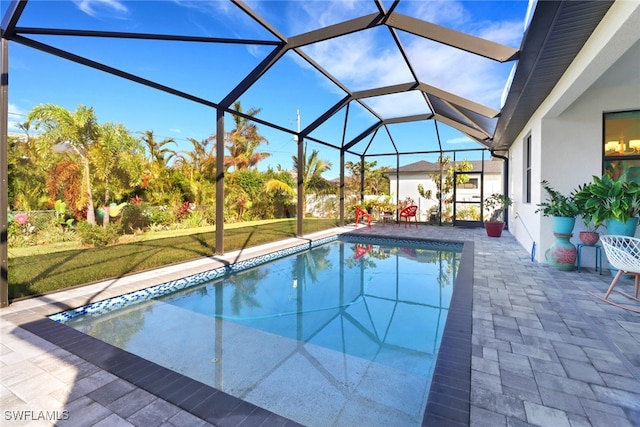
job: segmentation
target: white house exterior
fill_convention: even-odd
[[[438,202],[434,195],[430,200],[419,195],[418,186],[422,185],[425,191],[430,190],[435,196],[436,190],[435,182],[431,179],[431,174],[440,172],[438,163],[419,161],[401,167],[397,170],[391,169],[385,173],[390,182],[390,191],[392,202],[402,201],[408,198],[412,199],[419,208],[420,220],[425,221],[429,220],[428,213],[429,209],[438,206]],[[494,193],[502,193],[503,182],[502,177],[503,160],[485,160],[484,165],[484,196],[486,197]],[[479,201],[480,196],[479,181],[479,175],[471,174],[469,179],[476,184],[457,189],[457,200],[462,201]],[[472,165],[472,172],[482,171],[482,161],[469,161]]]
[[[509,194],[514,200],[514,205],[510,210],[510,231],[524,247],[531,248],[534,241],[537,245],[536,260],[545,263],[545,251],[553,244],[552,220],[536,212],[536,205],[546,198],[539,182],[546,180],[561,193],[569,193],[579,185],[591,181],[593,175],[601,176],[603,172],[604,141],[603,114],[613,112],[640,110],[640,1],[614,1],[606,14],[554,88],[531,117],[524,128],[511,144],[506,154],[509,160]],[[526,200],[525,186],[527,178],[526,164],[527,148],[529,144],[531,195],[530,202]],[[583,255],[583,265],[594,265],[594,251],[586,251]],[[578,244],[577,233],[583,228],[581,221],[577,221],[572,241]]]

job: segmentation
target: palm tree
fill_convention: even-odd
[[[196,204],[202,204],[209,196],[214,197],[211,193],[215,193],[215,178],[216,166],[215,145],[209,146],[210,142],[215,141],[215,134],[200,141],[194,138],[186,138],[194,146],[192,151],[183,152],[178,158],[176,164],[183,172],[188,182],[190,191]]]
[[[83,181],[83,198],[77,202],[82,206],[86,206],[87,210],[86,219],[91,224],[96,224],[91,184],[89,149],[99,139],[100,127],[93,108],[88,108],[80,104],[73,113],[60,106],[52,104],[43,104],[35,107],[26,118],[35,125],[35,129],[43,129],[39,139],[43,144],[40,148],[50,154],[54,148],[63,151],[72,156],[78,156],[82,165]]]
[[[171,159],[178,155],[176,151],[166,147],[169,144],[175,144],[174,138],[165,138],[161,141],[157,141],[152,130],[143,131],[140,140],[144,143],[148,155],[147,162],[143,177],[143,188],[154,198],[156,202],[163,202],[167,192],[172,186],[170,171],[167,166]]]
[[[302,208],[303,216],[306,211],[306,195],[311,194],[319,195],[328,193],[332,188],[328,180],[321,175],[330,170],[332,166],[330,162],[324,160],[319,157],[319,151],[313,150],[308,159],[306,155],[307,150],[305,146],[303,153],[303,161],[304,165],[303,172],[303,187],[305,195]],[[296,193],[294,189],[286,183],[277,179],[271,179],[265,183],[265,191],[277,194],[286,194],[294,197]],[[292,156],[294,169],[297,170],[298,164],[298,159],[296,155]]]
[[[226,171],[232,167],[236,170],[248,169],[257,165],[257,163],[269,156],[271,153],[263,152],[256,152],[256,150],[261,143],[268,144],[268,140],[258,133],[257,125],[253,123],[248,119],[242,116],[234,115],[235,128],[231,131],[226,133],[225,138],[226,144],[225,146],[229,152],[229,156],[226,157],[224,162]],[[258,108],[252,108],[245,114],[251,117],[255,116],[262,110]],[[235,111],[242,113],[242,107],[240,101],[235,101],[234,106]]]
[[[111,192],[116,189],[123,193],[125,188],[129,189],[138,184],[142,175],[142,163],[143,149],[138,139],[130,135],[129,131],[121,124],[106,123],[100,127],[100,135],[98,141],[91,146],[90,154],[96,177],[104,184],[104,207],[103,226],[107,226],[109,222]]]
[[[328,161],[324,160],[319,157],[319,151],[313,150],[310,156],[307,158],[307,151],[306,146],[303,152],[303,185],[305,196],[303,199],[303,215],[306,211],[306,195],[313,194],[317,196],[328,193],[332,188],[328,180],[327,180],[321,175],[330,170],[333,165]],[[298,159],[296,155],[292,156],[294,168],[297,170],[298,166]]]
[[[146,146],[149,156],[149,161],[164,168],[173,157],[178,154],[173,150],[165,147],[167,145],[176,143],[173,138],[165,138],[159,142],[156,139],[153,130],[142,131],[140,139]]]
[[[365,194],[380,195],[387,194],[389,187],[389,179],[383,174],[390,169],[385,166],[380,167],[376,169],[377,161],[368,162],[364,161],[364,174],[366,178],[364,190]],[[360,168],[360,162],[355,162],[347,161],[344,168],[350,172],[350,177],[346,180],[346,184],[351,193],[356,194],[360,194],[360,177],[361,173]]]
[[[26,137],[8,137],[8,196],[10,205],[15,209],[31,210],[43,208],[46,201],[47,193],[45,183],[47,179],[47,171],[53,164],[56,156],[44,155],[36,150],[36,138],[30,135],[30,121],[18,124],[18,127],[25,132]]]

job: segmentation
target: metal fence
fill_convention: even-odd
[[[37,210],[35,211],[9,211],[9,222],[14,222],[21,227],[23,227],[31,233],[36,233],[45,229],[52,224],[57,224],[56,210]]]

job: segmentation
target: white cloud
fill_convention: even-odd
[[[9,102],[8,107],[8,128],[9,132],[25,132],[17,125],[26,121],[26,115],[27,113],[16,105]]]
[[[353,91],[368,89],[411,81],[412,77],[399,51],[393,48],[387,30],[382,28],[377,28],[371,30],[363,31],[307,46],[302,49],[322,67]]]
[[[400,117],[421,114],[428,114],[431,112],[422,94],[416,90],[404,93],[387,95],[374,98],[363,99],[363,101],[384,118]]]
[[[179,6],[194,9],[201,12],[205,13],[209,15],[216,15],[221,14],[225,15],[229,14],[231,10],[237,8],[229,2],[225,1],[213,0],[215,1],[207,0],[173,0],[175,4]]]
[[[474,143],[476,142],[467,137],[460,137],[456,138],[451,138],[446,140],[445,142],[448,144],[461,144],[470,143]]]
[[[441,88],[454,94],[494,108],[499,108],[501,93],[511,66],[503,64],[419,37],[400,32],[400,36],[410,61],[420,80],[430,85]],[[375,28],[308,46],[303,50],[351,90],[359,90],[413,81],[413,78],[392,41],[386,28]],[[518,47],[522,36],[522,24],[521,20],[509,21],[487,21],[474,18],[464,5],[456,1],[438,2],[412,2],[412,16],[462,31],[509,46]],[[304,2],[298,13],[305,13],[309,19],[299,15],[295,25],[313,20],[314,25],[340,22],[353,16],[353,8],[361,7],[362,2]],[[366,13],[359,10],[360,15]]]
[[[415,8],[410,15],[422,20],[444,26],[459,25],[466,23],[470,20],[470,14],[459,1],[424,1],[420,2],[412,2],[411,5]]]
[[[85,13],[93,17],[98,17],[102,13],[109,13],[111,18],[114,11],[119,16],[126,14],[128,11],[127,7],[119,0],[73,0],[77,7]]]
[[[479,103],[498,109],[500,104],[500,97],[512,64],[504,64],[447,46],[424,39],[414,38],[411,42],[405,45],[417,74],[423,82]],[[517,22],[498,22],[486,26],[478,36],[490,40],[507,45],[518,45],[522,36],[521,23]]]
[[[505,21],[499,22],[487,23],[487,25],[483,26],[483,31],[479,33],[479,37],[516,48],[520,47],[521,42],[523,35],[522,23],[518,21]]]

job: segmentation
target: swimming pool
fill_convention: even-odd
[[[95,311],[86,307],[56,317],[76,329],[279,414],[307,425],[363,425],[369,416],[373,424],[420,425],[459,263],[462,245],[376,239],[361,240],[345,237],[339,241],[207,283],[191,286],[181,291],[148,299],[133,298],[134,304],[115,311],[103,304]],[[425,286],[429,282],[437,283],[435,287]]]

